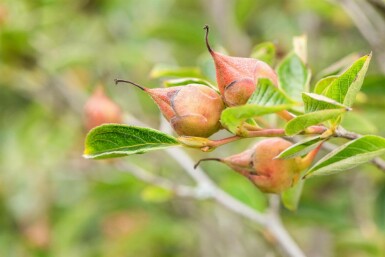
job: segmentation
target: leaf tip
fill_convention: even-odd
[[[83,158],[88,159],[92,159],[92,156],[90,155],[85,152],[84,152],[82,156]]]

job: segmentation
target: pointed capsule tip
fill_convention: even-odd
[[[194,165],[194,169],[196,169],[202,161],[211,161],[209,160],[217,161],[221,162],[223,160],[219,158],[205,158],[200,160]]]
[[[146,88],[138,84],[131,81],[120,79],[114,79],[115,85],[117,85],[119,83],[124,82],[122,83],[127,83],[135,86],[139,88],[144,91],[146,91]]]
[[[209,30],[209,25],[206,24],[203,28],[206,32],[205,34],[205,38],[206,46],[211,55],[214,53],[213,50],[212,50],[208,40]]]

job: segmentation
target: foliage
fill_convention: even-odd
[[[164,189],[153,188],[125,173],[120,173],[113,164],[116,160],[91,161],[81,158],[85,132],[82,106],[97,85],[103,84],[108,95],[121,106],[125,113],[125,124],[141,126],[140,121],[157,128],[159,112],[147,96],[122,86],[115,87],[112,79],[122,77],[142,82],[151,87],[159,87],[163,83],[172,86],[190,82],[214,85],[215,75],[212,62],[204,48],[201,26],[206,22],[212,24],[214,45],[218,50],[222,44],[231,54],[245,56],[250,53],[254,43],[274,41],[275,50],[270,42],[257,47],[252,55],[276,66],[291,49],[290,41],[293,36],[306,32],[311,43],[307,67],[311,67],[313,75],[309,85],[314,86],[320,77],[333,76],[309,91],[319,95],[340,73],[341,69],[328,69],[329,64],[353,52],[369,53],[371,49],[340,6],[324,1],[225,1],[220,12],[210,9],[209,1],[139,1],[135,0],[59,1],[3,0],[0,4],[0,140],[0,256],[187,256],[255,256],[256,252],[269,255],[275,250],[258,235],[255,226],[208,201],[200,202],[177,198]],[[283,211],[284,222],[302,247],[308,249],[315,247],[335,256],[383,256],[385,197],[384,176],[370,165],[361,165],[348,172],[306,180],[297,212]],[[385,135],[381,120],[384,115],[384,75],[379,73],[374,54],[370,68],[351,111],[345,113],[341,123],[344,128],[364,134]],[[267,197],[242,177],[217,163],[206,163],[204,168],[220,187],[240,201],[261,212],[268,208]],[[120,160],[145,168],[153,174],[172,178],[178,181],[190,182],[177,163],[162,151],[154,151],[141,155],[131,155]],[[193,149],[187,151],[194,160],[207,156],[228,155],[245,150],[255,139],[246,139],[224,146],[211,153],[202,153]],[[310,141],[287,153],[288,158],[305,155],[325,139],[318,136],[300,138]],[[182,71],[160,78],[161,82],[148,76],[160,62],[167,71]],[[284,123],[269,114],[265,120],[283,128]],[[329,142],[341,145],[347,143],[345,139],[329,138]],[[304,111],[294,105],[297,116]],[[217,136],[228,136],[228,132],[220,132]],[[353,63],[354,57],[348,63],[343,70]],[[237,242],[237,248],[227,242]]]

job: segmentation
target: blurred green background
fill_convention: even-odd
[[[113,78],[129,79],[149,87],[158,87],[161,83],[149,76],[153,66],[161,64],[171,66],[200,66],[209,79],[213,80],[213,65],[205,48],[203,24],[211,24],[211,41],[214,48],[232,55],[247,56],[254,45],[266,41],[275,42],[280,58],[291,50],[292,37],[307,33],[309,49],[309,63],[315,78],[333,63],[354,52],[364,54],[374,51],[374,60],[354,110],[345,121],[345,127],[360,133],[373,133],[385,136],[385,79],[384,74],[385,34],[376,34],[384,28],[384,1],[361,1],[360,15],[351,16],[357,1],[347,0],[341,3],[331,1],[207,0],[198,1],[190,0],[1,0],[0,8],[0,257],[33,256],[106,256],[110,257],[133,256],[280,256],[274,247],[264,239],[254,225],[210,201],[196,201],[188,199],[155,197],[148,186],[127,173],[118,172],[107,162],[86,160],[82,158],[83,142],[86,132],[84,125],[84,104],[98,84],[104,85],[108,94],[129,115],[155,128],[159,128],[159,111],[149,98],[138,90],[128,86],[114,86]],[[311,179],[306,183],[299,210],[294,213],[284,210],[282,216],[290,232],[309,256],[385,256],[385,174],[368,164],[338,175]],[[223,188],[242,201],[261,211],[266,208],[267,198],[244,179],[217,162],[203,165],[208,174]],[[153,173],[186,183],[192,183],[177,164],[162,151],[124,158],[128,162],[135,163]],[[194,160],[209,156],[223,157],[241,151],[254,140],[244,140],[219,149],[209,154],[188,150]],[[376,21],[366,23],[365,17]]]

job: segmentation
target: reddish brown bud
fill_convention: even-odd
[[[108,97],[105,93],[103,87],[98,86],[92,95],[88,100],[85,105],[86,129],[89,130],[95,127],[105,123],[122,123],[122,112],[119,106]]]
[[[222,95],[225,102],[228,106],[242,105],[246,103],[254,91],[259,78],[270,78],[275,85],[278,85],[277,76],[273,69],[269,65],[262,61],[256,59],[250,58],[233,57],[224,55],[213,51],[210,46],[208,40],[209,27],[205,25],[206,35],[206,45],[214,61],[216,69],[216,77],[219,90]]]
[[[308,156],[303,159],[300,157],[289,159],[275,159],[275,157],[293,144],[281,138],[268,138],[259,142],[252,148],[238,154],[221,159],[215,158],[202,159],[201,161],[210,160],[214,160],[222,162],[226,164],[234,170],[246,177],[251,181],[262,191],[268,193],[280,193],[296,184],[299,178],[301,171],[309,165],[313,159],[318,149],[314,150]]]
[[[166,88],[155,88],[153,89],[145,88],[129,81],[121,80],[116,80],[116,82],[126,82],[135,85],[149,94],[156,103],[164,116],[169,122],[178,135],[202,137],[208,137],[219,130],[221,126],[219,121],[221,112],[224,108],[224,104],[217,92],[207,86],[196,84]]]

